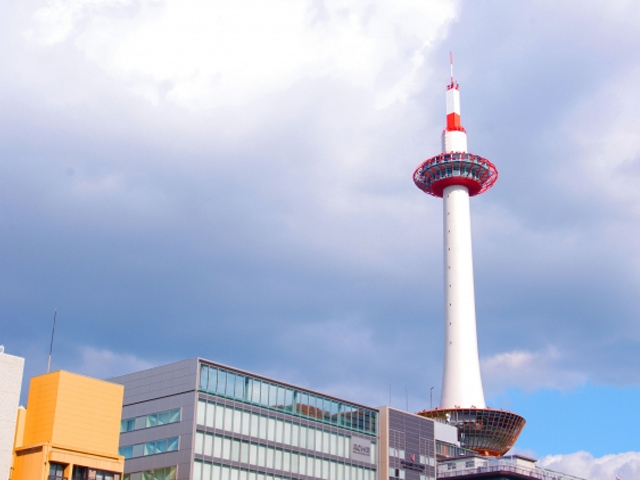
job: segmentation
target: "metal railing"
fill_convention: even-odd
[[[514,473],[526,476],[533,479],[542,480],[585,480],[575,476],[538,468],[532,469],[505,464],[468,468],[457,470],[438,470],[437,479],[448,478],[452,478],[465,475],[485,473],[496,473],[505,472]]]

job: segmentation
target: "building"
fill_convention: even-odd
[[[442,136],[442,153],[422,162],[413,173],[414,183],[425,193],[443,199],[444,266],[445,318],[444,361],[441,399],[438,409],[420,412],[421,415],[449,423],[458,427],[462,445],[485,455],[499,456],[505,454],[515,443],[525,424],[524,418],[511,412],[486,408],[479,364],[477,338],[470,214],[470,197],[483,193],[492,187],[498,176],[497,168],[486,158],[467,152],[466,130],[461,126],[459,87],[453,76],[453,62],[451,62],[451,78],[446,93],[446,126]]]
[[[470,455],[445,460],[438,462],[438,479],[467,480],[561,480],[583,480],[577,477],[541,468],[537,466],[534,459],[518,455],[506,456],[498,458],[488,458],[484,456]]]
[[[379,408],[380,416],[380,460],[379,464],[380,478],[384,478],[386,471],[390,479],[414,480],[435,480],[436,458],[436,451],[435,422],[424,417],[389,407],[385,406]],[[455,438],[455,427],[453,431]]]
[[[3,346],[0,346],[0,479],[4,479],[9,478],[13,452],[14,437],[16,428],[16,414],[18,409],[23,376],[24,362],[23,358],[6,354]]]
[[[11,480],[121,480],[125,459],[118,454],[119,431],[122,407],[123,386],[63,371],[57,371],[31,378],[27,408],[20,408],[18,417]]]
[[[272,480],[289,479],[374,480],[387,477],[387,471],[407,480],[434,480],[435,474],[434,421],[386,407],[377,409],[202,359],[196,358],[111,379],[125,387],[120,444],[120,453],[126,457],[124,480],[139,480],[153,477],[158,480]]]

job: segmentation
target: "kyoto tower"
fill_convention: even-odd
[[[440,407],[433,410],[418,413],[457,426],[461,445],[484,455],[501,456],[513,446],[525,424],[524,418],[516,414],[502,410],[496,410],[486,407],[482,385],[477,343],[475,301],[469,198],[489,190],[498,178],[497,169],[490,161],[478,155],[467,152],[467,135],[460,122],[460,102],[459,87],[453,76],[453,61],[451,58],[451,78],[446,93],[446,126],[442,135],[442,153],[427,160],[418,166],[413,175],[414,183],[426,193],[433,196],[443,198],[443,207],[445,327],[444,364]]]

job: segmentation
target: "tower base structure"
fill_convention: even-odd
[[[475,451],[482,455],[495,457],[502,456],[512,448],[523,429],[526,422],[522,416],[503,410],[496,410],[488,408],[446,408],[419,412],[418,415],[456,426],[461,446]]]

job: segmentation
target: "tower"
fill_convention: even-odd
[[[440,407],[434,410],[421,412],[422,415],[457,425],[462,445],[486,455],[500,456],[512,447],[525,424],[524,418],[514,413],[486,408],[482,384],[477,343],[474,284],[470,216],[470,197],[483,193],[493,186],[498,177],[497,169],[490,161],[478,155],[467,152],[467,134],[460,121],[460,100],[459,87],[453,76],[453,62],[451,59],[451,77],[446,93],[446,126],[442,135],[442,153],[422,162],[413,174],[414,183],[427,194],[443,199],[444,281],[445,336],[443,375]]]

